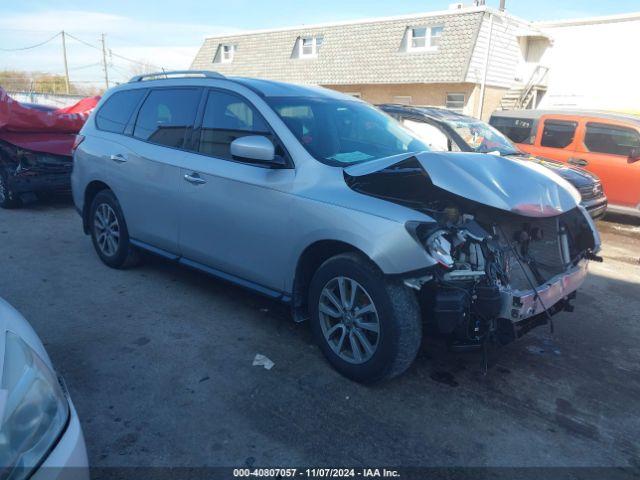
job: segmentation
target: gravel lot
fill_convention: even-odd
[[[285,308],[254,294],[159,259],[150,259],[140,269],[113,271],[100,263],[88,238],[82,234],[80,220],[67,198],[12,211],[0,210],[0,295],[22,312],[40,334],[58,370],[64,376],[83,424],[92,466],[286,466],[291,465],[550,466],[640,466],[640,225],[600,222],[603,235],[605,264],[592,264],[591,275],[578,296],[575,312],[555,316],[556,332],[552,337],[545,326],[496,353],[496,365],[483,377],[480,354],[452,354],[428,337],[414,366],[400,379],[371,387],[354,384],[332,371],[312,342],[307,326],[294,324]],[[276,362],[271,370],[251,366],[257,352]]]

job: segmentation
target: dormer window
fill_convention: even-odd
[[[236,45],[232,44],[220,44],[214,58],[213,63],[231,63],[233,62],[236,49]]]
[[[234,55],[235,47],[234,45],[230,45],[226,44],[221,46],[221,63],[231,63],[233,60]]]
[[[312,58],[317,57],[318,53],[323,41],[323,36],[308,36],[306,37],[300,37],[298,40],[298,58]]]
[[[407,51],[423,51],[434,50],[438,48],[443,30],[443,26],[433,26],[431,27],[410,27],[407,31],[407,40],[406,38]]]

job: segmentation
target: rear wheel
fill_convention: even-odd
[[[399,375],[409,367],[415,358],[421,342],[422,332],[419,308],[415,295],[400,282],[388,279],[367,259],[359,254],[348,253],[336,256],[324,262],[315,274],[311,283],[309,304],[311,309],[312,326],[315,338],[327,359],[340,373],[358,382],[369,383]]]
[[[90,225],[93,244],[101,260],[111,268],[126,268],[136,265],[139,261],[139,254],[135,247],[130,243],[127,226],[118,201],[111,190],[102,190],[95,197],[92,203],[90,213]]]
[[[2,169],[0,167],[0,207],[7,209],[19,207],[21,203],[19,196],[14,192],[12,190],[9,186],[7,173]]]

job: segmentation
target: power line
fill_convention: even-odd
[[[32,45],[25,47],[16,48],[10,49],[0,48],[1,51],[11,52],[12,51],[22,51],[32,49],[46,44],[53,40],[60,35],[63,32],[59,32],[54,35],[48,39],[42,42]]]

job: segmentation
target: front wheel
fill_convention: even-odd
[[[402,373],[411,365],[419,349],[422,337],[422,327],[416,295],[400,282],[386,278],[367,258],[355,253],[346,253],[331,258],[323,263],[315,274],[311,282],[309,303],[314,336],[326,358],[340,373],[358,382],[369,383],[394,377]]]
[[[91,235],[94,247],[100,258],[107,266],[120,269],[126,268],[136,265],[139,261],[139,253],[130,242],[126,223],[117,199],[111,190],[102,190],[95,197],[91,205],[90,214]]]

